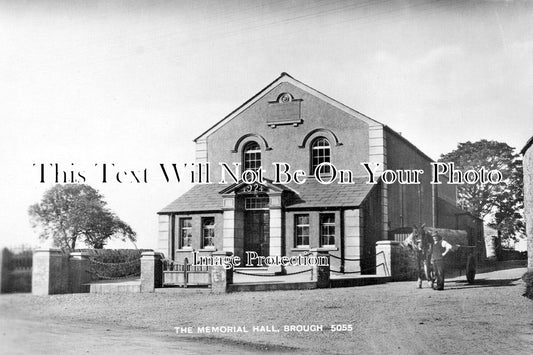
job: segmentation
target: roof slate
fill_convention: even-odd
[[[199,184],[194,186],[174,201],[157,213],[163,214],[173,212],[188,212],[211,211],[219,210],[222,211],[222,198],[219,193],[226,185],[214,184]]]
[[[286,203],[286,209],[315,208],[338,207],[358,207],[364,200],[374,185],[366,183],[367,178],[363,177],[356,177],[353,184],[345,184],[332,183],[327,185],[320,183],[314,179],[309,179],[303,184],[299,185],[292,183],[287,185],[297,194],[290,199]]]
[[[334,183],[326,185],[320,183],[314,179],[310,178],[304,183],[300,185],[293,183],[284,186],[295,192],[290,194],[285,206],[287,210],[296,209],[325,208],[358,207],[364,200],[368,194],[375,185],[365,183],[368,178],[362,177],[355,177],[354,184],[344,185]],[[219,192],[223,190],[230,185],[211,184],[207,185],[203,184],[193,186],[192,188],[160,211],[161,214],[176,212],[222,211],[222,197]]]

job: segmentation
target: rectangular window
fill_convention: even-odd
[[[180,218],[179,221],[179,237],[180,235],[179,244],[180,248],[189,247],[193,246],[192,245],[192,218]]]
[[[246,197],[245,200],[245,209],[248,210],[257,210],[268,209],[269,205],[269,197],[267,196],[260,196],[256,197]]]
[[[320,246],[335,246],[335,214],[320,214]]]
[[[303,215],[295,215],[295,247],[309,247],[309,214]]]
[[[202,218],[202,247],[205,248],[214,248],[215,246],[215,221],[214,217],[204,217],[206,218]]]

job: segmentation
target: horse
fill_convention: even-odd
[[[418,288],[422,288],[422,279],[425,278],[428,282],[429,287],[433,288],[435,280],[434,272],[432,268],[430,247],[433,241],[429,231],[425,228],[425,224],[418,226],[415,223],[412,233],[401,243],[402,247],[408,247],[415,252],[417,263],[417,274],[418,278],[417,282]]]

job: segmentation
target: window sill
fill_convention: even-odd
[[[213,252],[219,250],[215,247],[208,247],[200,249],[199,248],[199,252]]]
[[[331,245],[332,246],[325,245],[327,246],[320,246],[319,248],[328,250],[329,251],[337,251],[340,249],[335,246]]]
[[[296,247],[291,249],[291,251],[309,251],[310,249],[310,247],[308,246],[304,246],[300,247]]]

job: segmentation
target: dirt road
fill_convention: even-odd
[[[194,293],[174,293],[97,295],[89,294],[46,296],[16,295],[1,295],[0,300],[0,353],[176,353],[180,354],[235,353],[251,353],[269,351],[298,353],[461,354],[484,353],[533,354],[533,301],[522,297],[525,288],[519,278],[526,270],[522,268],[492,272],[478,275],[476,284],[469,285],[461,278],[447,280],[445,291],[439,292],[428,289],[416,290],[414,282],[401,282],[353,288],[300,291],[286,291],[206,295]],[[181,334],[176,334],[175,327],[179,327]]]

